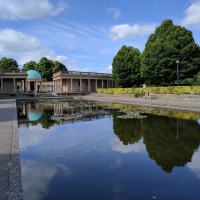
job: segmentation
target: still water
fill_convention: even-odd
[[[145,114],[149,117],[141,119],[120,119],[116,116],[120,114],[119,110],[109,110],[111,115],[82,118],[83,119],[65,121],[61,120],[50,120],[50,117],[55,114],[69,114],[81,111],[87,111],[87,109],[99,111],[102,109],[102,105],[94,102],[76,106],[75,103],[56,102],[46,103],[31,102],[27,103],[23,102],[18,102],[18,120],[21,158],[22,182],[24,191],[23,195],[25,200],[101,200],[158,199],[165,200],[173,199],[190,200],[200,200],[200,152],[199,148],[200,140],[200,125],[197,123],[200,118],[200,114],[188,113],[173,111],[155,110],[151,112],[155,114]],[[132,106],[120,105],[118,107],[125,108]]]

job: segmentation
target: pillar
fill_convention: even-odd
[[[1,78],[1,91],[3,94],[3,78]]]
[[[13,80],[13,92],[16,93],[16,85],[15,81],[16,81],[14,77]]]
[[[80,79],[80,90],[82,93],[82,79]]]
[[[72,93],[73,85],[73,81],[71,77],[71,91]]]
[[[63,82],[61,77],[60,82],[60,91],[63,92]]]
[[[42,91],[42,81],[40,81],[40,86],[39,90]]]
[[[95,82],[96,82],[96,92],[98,87],[97,81],[98,82],[97,78]]]
[[[88,91],[91,91],[90,84],[90,79],[88,79]]]

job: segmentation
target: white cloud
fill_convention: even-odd
[[[182,25],[184,26],[191,25],[200,26],[200,2],[199,0],[189,6],[187,10],[185,11],[185,15],[186,15],[184,19],[182,21]]]
[[[112,140],[111,143],[111,148],[114,152],[115,151],[123,153],[137,152],[137,153],[141,152],[145,152],[146,151],[146,147],[144,143],[143,144],[143,139],[140,139],[140,141],[134,144],[123,145],[123,143],[116,138]]]
[[[187,167],[195,173],[198,179],[199,178],[200,180],[200,150],[199,150],[195,152],[190,163],[187,164]]]
[[[101,72],[102,73],[112,73],[112,66],[111,65],[109,66],[108,67],[103,69]]]
[[[156,26],[155,24],[149,25],[141,25],[135,24],[131,26],[132,25],[126,24],[120,24],[122,25],[118,25],[112,26],[109,30],[109,36],[111,40],[115,41],[121,39],[130,39],[138,37],[141,37],[147,35],[151,33],[155,30]]]
[[[27,20],[31,19],[42,18],[47,15],[54,16],[58,15],[59,14],[66,8],[67,4],[60,2],[57,8],[56,8],[47,0],[7,0],[5,1],[0,1],[0,19],[9,20],[13,20],[22,19]]]
[[[24,193],[23,192],[24,199],[35,200],[35,199],[40,200],[42,199],[47,195],[48,191],[49,184],[51,183],[51,179],[57,174],[59,170],[61,170],[65,178],[69,178],[71,174],[70,170],[65,166],[63,164],[59,164],[51,165],[53,164],[44,163],[33,160],[22,160],[22,181],[23,185]]]
[[[33,36],[20,32],[10,29],[3,29],[5,30],[0,30],[0,54],[4,56],[17,56],[19,57],[18,62],[18,64],[23,64],[31,60],[33,60],[37,61],[42,57],[44,56],[51,57],[54,55],[54,52],[46,47],[39,39]]]
[[[111,12],[115,13],[114,14],[114,18],[117,19],[119,18],[121,13],[119,9],[118,8],[114,8],[110,7],[106,10],[110,13]]]
[[[20,32],[10,29],[3,29],[5,30],[0,30],[0,55],[2,55],[8,57],[8,56],[17,57],[17,61],[19,65],[22,65],[31,60],[33,60],[37,62],[39,61],[41,57],[47,57],[48,59],[57,60],[62,63],[65,64],[68,69],[71,70],[78,68],[78,63],[77,65],[76,60],[71,60],[64,56],[60,55],[56,55],[56,53],[52,50],[47,47],[37,38],[31,35],[25,34],[27,33]]]

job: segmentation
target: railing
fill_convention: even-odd
[[[58,72],[53,74],[53,78],[54,77],[58,76],[62,74],[67,75],[75,75],[90,76],[107,76],[111,77],[112,75],[113,74],[105,73],[100,73],[90,72],[86,72],[72,71],[60,71]]]
[[[18,70],[0,70],[0,74],[23,74],[27,75],[27,72],[26,71]]]

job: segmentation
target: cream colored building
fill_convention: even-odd
[[[103,73],[84,72],[68,71],[70,72],[64,71],[60,71],[58,72],[53,74],[53,91],[58,92],[77,92],[81,91],[82,92],[86,91],[89,92],[96,91],[98,87],[99,88],[107,88],[112,87],[114,86],[112,82],[111,81],[111,74]]]
[[[104,88],[115,87],[111,79],[111,74],[103,73],[84,72],[66,71],[60,71],[53,74],[53,81],[43,82],[41,75],[37,71],[33,70],[26,71],[0,71],[0,93],[6,93],[29,92],[35,92],[33,93],[42,92],[57,92],[61,93],[70,92],[90,92],[95,91],[99,88]]]

